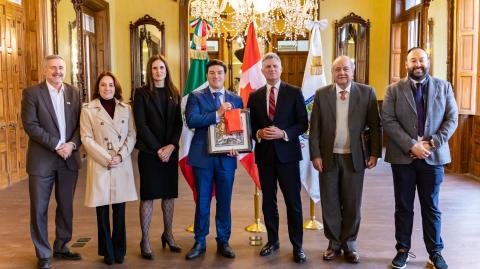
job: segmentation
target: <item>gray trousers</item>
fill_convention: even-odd
[[[30,225],[31,238],[35,247],[36,255],[39,259],[47,258],[51,257],[51,248],[48,239],[48,209],[51,193],[54,186],[55,191],[55,198],[57,205],[55,219],[55,231],[54,252],[65,252],[70,251],[66,245],[71,240],[72,234],[73,204],[74,193],[78,174],[77,170],[74,171],[67,169],[63,164],[60,169],[52,170],[50,175],[45,176],[29,175],[30,211],[31,220]]]
[[[324,227],[324,233],[329,241],[329,249],[336,250],[353,251],[357,251],[357,245],[356,240],[359,230],[361,215],[361,205],[364,175],[364,170],[360,171],[354,171],[352,158],[352,154],[334,154],[334,163],[333,168],[320,174],[320,184],[321,202]]]

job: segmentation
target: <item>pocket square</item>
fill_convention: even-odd
[[[70,105],[71,103],[67,101],[66,103],[68,104],[66,105]]]

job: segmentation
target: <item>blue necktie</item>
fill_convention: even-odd
[[[213,93],[214,97],[214,101],[216,109],[219,109],[220,105],[221,107],[221,103],[220,96],[223,94],[220,92],[215,92]]]
[[[425,120],[424,101],[422,88],[422,84],[420,83],[416,83],[415,86],[416,86],[415,95],[415,99],[417,114],[417,126],[418,136],[423,137],[424,133]]]

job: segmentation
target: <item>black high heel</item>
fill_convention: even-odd
[[[153,252],[145,252],[142,247],[142,243],[141,241],[140,246],[141,254],[142,258],[149,260],[153,260],[154,258],[153,254],[151,253]]]
[[[175,244],[170,244],[170,243],[166,238],[164,234],[162,234],[161,239],[162,247],[165,248],[167,244],[168,245],[171,252],[175,252],[180,253],[182,249],[181,248],[181,247]]]

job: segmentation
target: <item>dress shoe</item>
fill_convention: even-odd
[[[260,256],[267,256],[271,254],[279,249],[279,243],[278,241],[274,243],[268,242],[267,243],[261,250],[260,252]]]
[[[103,260],[105,264],[109,265],[113,265],[114,261],[114,259],[109,257],[105,256]]]
[[[191,249],[188,253],[187,253],[185,258],[188,260],[191,260],[196,258],[204,254],[206,250],[206,248],[201,246],[201,244],[197,242],[196,241],[194,245]]]
[[[53,256],[56,258],[60,259],[69,260],[81,260],[82,258],[80,254],[74,252],[69,251],[65,252],[54,252]]]
[[[328,261],[333,260],[342,254],[341,250],[335,250],[328,248],[323,254],[323,259]]]
[[[142,245],[142,241],[140,244],[141,255],[143,259],[152,260],[154,259],[154,257],[152,253],[153,252],[148,252],[144,251]]]
[[[116,257],[115,259],[115,263],[119,264],[123,264],[124,260],[124,259],[123,255],[122,257]]]
[[[306,260],[307,259],[305,254],[303,250],[301,249],[299,250],[294,250],[293,253],[293,257],[295,262],[298,263],[304,263]]]
[[[235,254],[233,250],[229,245],[228,242],[220,242],[222,243],[217,243],[217,252],[223,256],[231,259],[235,258]]]
[[[38,262],[38,268],[41,269],[50,269],[52,267],[51,260],[50,258],[42,258],[44,259],[39,259]]]
[[[350,263],[355,263],[353,264],[359,263],[360,259],[359,254],[357,252],[353,251],[346,251],[344,255],[345,260]]]
[[[180,253],[182,249],[181,248],[181,247],[175,244],[175,242],[172,243],[168,241],[165,235],[163,234],[162,233],[161,240],[162,244],[162,248],[165,248],[167,244],[171,252],[175,252]]]

